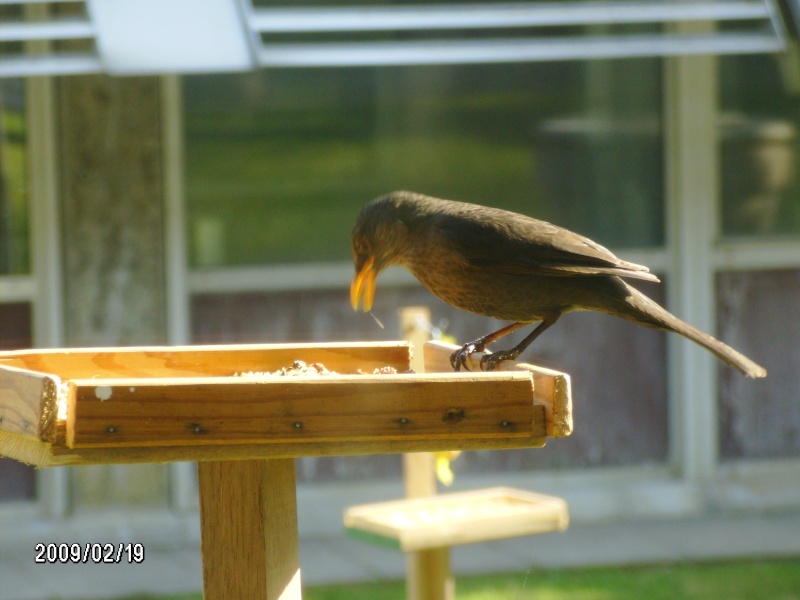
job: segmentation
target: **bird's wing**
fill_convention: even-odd
[[[476,266],[487,267],[514,274],[525,275],[574,276],[587,275],[613,275],[655,281],[659,279],[646,267],[621,260],[607,249],[585,237],[547,222],[499,210],[493,210],[489,213],[468,211],[440,216],[438,224],[439,231],[462,256]]]

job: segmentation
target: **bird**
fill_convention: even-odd
[[[617,316],[642,326],[675,332],[695,342],[751,378],[766,377],[766,369],[719,340],[686,323],[625,281],[631,279],[659,282],[647,267],[621,260],[605,247],[583,236],[554,224],[510,211],[464,202],[440,199],[408,191],[396,191],[367,202],[358,216],[350,237],[355,270],[350,289],[352,309],[372,310],[377,276],[389,265],[405,266],[433,295],[461,310],[512,323],[468,343],[452,354],[449,360],[456,371],[466,367],[469,354],[486,351],[489,345],[519,328],[539,324],[513,349],[485,353],[480,360],[481,370],[494,370],[501,360],[515,360],[540,335],[555,324],[562,315],[574,311],[595,311]]]

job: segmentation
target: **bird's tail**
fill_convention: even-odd
[[[634,288],[625,284],[631,292],[625,301],[629,310],[622,316],[640,324],[676,332],[704,347],[721,359],[751,378],[764,378],[767,374],[766,369],[724,343],[681,320],[652,300]]]

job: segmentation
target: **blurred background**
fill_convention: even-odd
[[[431,308],[431,329],[465,342],[499,327],[501,323],[459,312],[436,300],[403,271],[390,270],[379,279],[374,311],[386,328],[349,307],[350,229],[362,204],[396,188],[501,207],[554,222],[593,238],[627,260],[650,266],[663,283],[640,287],[673,312],[767,366],[768,379],[750,381],[691,343],[599,314],[571,314],[534,344],[520,360],[568,372],[573,378],[575,431],[569,439],[550,440],[544,449],[466,453],[453,465],[458,489],[504,484],[562,496],[569,502],[573,525],[798,510],[800,503],[800,170],[800,64],[794,39],[793,1],[783,6],[769,0],[705,2],[532,3],[370,2],[160,2],[0,2],[0,348],[15,348],[399,339],[398,308],[420,304]],[[143,541],[166,552],[198,546],[196,473],[193,464],[99,466],[37,470],[0,457],[0,562],[24,555],[35,541]],[[402,496],[399,455],[298,459],[301,540],[341,536],[344,506]]]

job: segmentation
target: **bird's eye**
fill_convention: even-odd
[[[368,246],[363,240],[358,240],[355,244],[355,250],[356,254],[362,256],[370,254]]]

